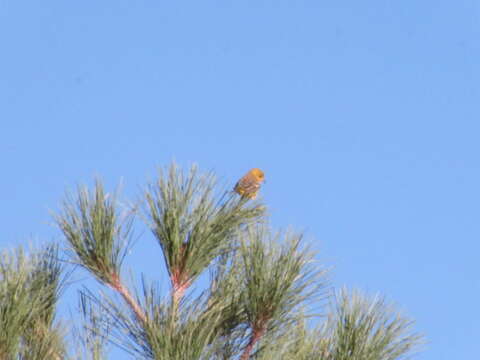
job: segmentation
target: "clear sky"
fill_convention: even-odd
[[[184,167],[196,161],[202,169],[213,169],[224,183],[231,184],[250,167],[260,167],[266,171],[267,182],[262,192],[276,227],[305,229],[324,263],[333,267],[333,286],[359,287],[373,293],[380,291],[417,321],[416,328],[427,335],[427,349],[416,357],[423,360],[472,359],[478,352],[480,333],[480,244],[480,143],[480,3],[476,0],[419,0],[205,1],[39,1],[0,0],[0,197],[1,247],[10,247],[34,238],[46,241],[60,236],[51,224],[49,211],[57,209],[65,190],[100,175],[111,189],[122,180],[124,192],[133,197],[158,168],[174,159]],[[136,271],[146,271],[151,279],[162,271],[160,251],[148,232],[143,233],[129,260]],[[63,299],[75,306],[75,293]]]

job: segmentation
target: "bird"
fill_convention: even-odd
[[[234,187],[234,191],[244,198],[255,199],[260,188],[260,186],[265,180],[265,176],[263,171],[258,168],[254,168],[249,171],[236,183]]]

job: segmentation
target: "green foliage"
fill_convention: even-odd
[[[83,322],[80,329],[77,327],[74,334],[80,346],[78,351],[77,358],[82,359],[99,360],[106,359],[106,353],[108,338],[110,333],[109,322],[105,313],[99,308],[92,309],[94,303],[81,291],[79,299],[79,306],[81,313],[83,316]]]
[[[21,248],[13,252],[2,251],[0,265],[0,329],[0,359],[28,359],[37,360],[49,358],[54,359],[62,359],[65,352],[64,343],[64,336],[59,325],[54,323],[55,309],[63,284],[62,269],[57,256],[57,247],[50,245],[39,251],[32,251],[29,255]]]
[[[413,351],[417,350],[423,342],[423,337],[412,331],[413,322],[396,311],[393,306],[386,303],[384,299],[378,296],[370,298],[357,291],[350,292],[343,288],[332,300],[332,305],[326,320],[318,325],[315,329],[309,329],[304,321],[300,321],[281,339],[270,343],[265,351],[261,353],[257,360],[277,359],[282,360],[312,360],[316,359],[329,360],[397,360],[409,358]]]
[[[386,303],[384,299],[378,296],[372,299],[367,298],[358,291],[350,292],[343,290],[338,294],[336,307],[332,312],[321,334],[322,338],[327,339],[326,346],[327,360],[391,360],[400,359],[407,355],[422,343],[422,336],[412,332],[413,321],[401,315],[390,305]]]
[[[77,197],[67,196],[63,206],[63,212],[55,217],[57,224],[62,231],[70,247],[72,257],[74,261],[88,270],[102,282],[111,283],[112,277],[120,274],[121,265],[130,243],[130,236],[133,216],[120,217],[115,196],[104,192],[103,185],[97,180],[93,193],[84,187],[79,187]]]
[[[240,253],[244,275],[243,282],[245,290],[242,294],[242,301],[245,305],[245,312],[250,323],[262,326],[262,322],[272,322],[275,326],[282,327],[287,323],[296,319],[290,317],[300,305],[306,305],[320,299],[326,283],[325,274],[314,261],[314,253],[307,249],[301,249],[302,234],[287,233],[282,240],[281,234],[272,234],[265,226],[258,226],[240,234]]]
[[[137,358],[148,359],[207,359],[212,350],[218,325],[221,321],[219,306],[207,307],[205,294],[193,299],[186,298],[182,300],[177,312],[172,311],[174,304],[159,293],[157,287],[150,287],[144,282],[143,293],[138,300],[142,303],[146,312],[147,320],[143,323],[138,322],[136,318],[131,316],[124,304],[120,303],[116,299],[105,294],[99,297],[87,290],[82,292],[83,301],[89,306],[84,308],[85,314],[89,317],[93,314],[103,320],[90,329],[99,335],[108,333],[109,340]]]
[[[126,284],[120,275],[125,272],[123,261],[130,246],[134,214],[131,209],[124,217],[115,196],[105,192],[102,184],[97,180],[93,191],[79,186],[77,196],[67,196],[60,213],[55,218],[68,246],[68,261],[86,269],[110,291],[97,293],[85,287],[80,293],[80,308],[84,321],[77,336],[82,348],[73,358],[98,360],[107,359],[106,344],[112,343],[136,359],[175,360],[315,360],[400,360],[411,355],[422,341],[422,337],[412,332],[412,321],[401,315],[381,298],[369,298],[358,292],[341,291],[336,296],[331,293],[323,267],[315,260],[316,256],[305,244],[302,233],[274,232],[267,226],[265,206],[261,202],[248,200],[232,192],[218,193],[215,178],[212,173],[200,174],[195,166],[185,173],[173,165],[166,171],[160,171],[158,180],[148,185],[142,197],[144,219],[162,250],[172,290],[164,294],[142,274],[141,291],[136,291],[134,283]],[[14,253],[3,252],[0,263],[0,359],[16,360],[67,359],[65,334],[55,320],[55,310],[64,282],[64,270],[58,260],[58,249],[54,246],[48,246],[42,250],[27,255],[21,248]],[[207,271],[211,271],[208,285],[198,279]],[[332,304],[330,308],[324,304],[329,297]],[[313,320],[319,325],[312,329]]]
[[[249,346],[253,347],[259,341],[257,357],[272,350],[268,344],[277,343],[278,338],[288,343],[287,336],[300,320],[313,316],[309,311],[317,307],[326,296],[326,272],[313,259],[315,254],[306,247],[301,246],[302,235],[290,232],[273,234],[264,224],[249,227],[238,235],[238,249],[228,257],[220,258],[213,273],[209,302],[225,304],[221,311],[221,319],[218,331],[220,346],[216,353],[216,359],[232,359]]]
[[[211,262],[222,253],[230,249],[236,232],[243,226],[258,222],[264,215],[265,207],[257,203],[249,203],[230,192],[219,196],[214,193],[216,183],[215,178],[211,173],[201,175],[194,165],[187,175],[172,164],[168,172],[161,171],[157,182],[150,185],[145,193],[147,218],[150,220],[148,224],[162,249],[166,265],[171,278],[180,285],[187,285],[202,273]]]

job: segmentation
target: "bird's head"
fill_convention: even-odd
[[[263,171],[258,168],[254,168],[250,170],[250,173],[258,180],[256,181],[264,182],[265,180],[265,176]]]

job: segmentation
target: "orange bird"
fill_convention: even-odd
[[[265,180],[264,172],[257,168],[253,168],[242,177],[236,184],[233,190],[243,197],[251,199],[255,199],[260,188],[260,186]]]

